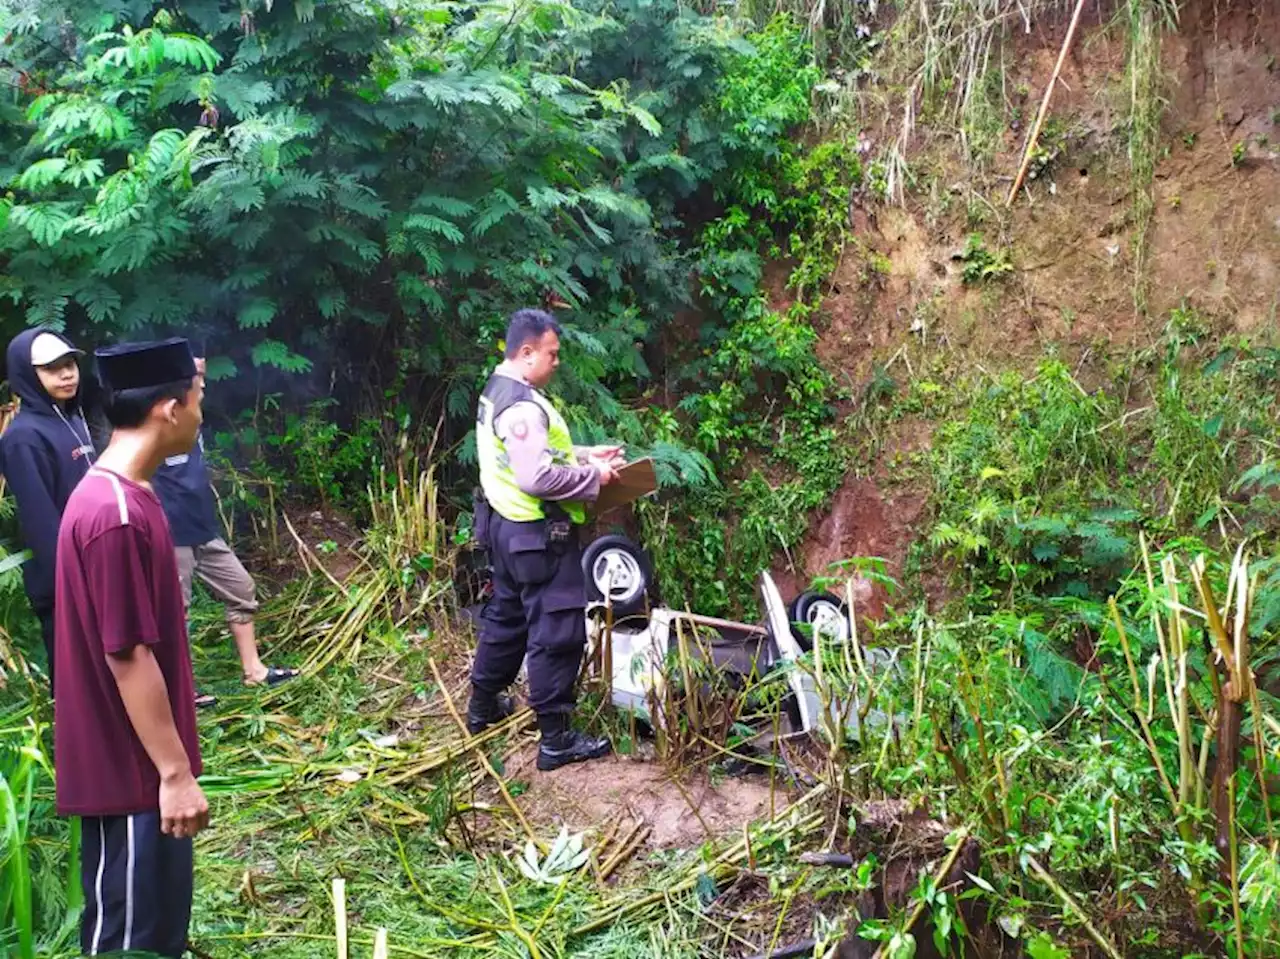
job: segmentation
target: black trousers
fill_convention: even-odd
[[[49,680],[51,695],[54,686],[55,666],[54,647],[55,643],[54,620],[54,607],[34,607],[34,611],[40,622],[43,642],[47,655],[47,672]]]
[[[193,890],[193,839],[178,839],[161,833],[159,811],[120,816],[82,818],[82,850],[81,877],[85,901],[81,924],[81,950],[85,956],[133,951],[154,953],[166,957],[180,957],[185,953]]]
[[[581,565],[581,547],[575,528],[567,544],[548,545],[545,522],[513,523],[493,513],[489,522],[488,539],[493,569],[493,594],[481,613],[479,642],[472,673],[472,686],[482,694],[497,695],[515,681],[527,652],[528,658],[529,704],[538,714],[569,713],[576,703],[575,686],[586,644],[585,613],[585,583]]]

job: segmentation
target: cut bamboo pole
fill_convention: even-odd
[[[1088,916],[1075,900],[1033,856],[1027,856],[1027,862],[1035,876],[1047,886],[1059,899],[1067,909],[1079,918],[1087,933],[1110,959],[1122,959],[1122,955],[1117,947],[1093,925]]]
[[[323,574],[340,593],[345,592],[345,588],[324,566],[300,537],[286,513],[282,513],[286,527],[294,540],[299,555],[302,561],[304,569],[311,573],[313,568]]]
[[[348,939],[345,878],[335,878],[332,885],[335,922],[335,935],[338,959],[348,959]]]
[[[1006,201],[1006,207],[1011,206],[1024,180],[1048,110],[1054,88],[1074,38],[1086,0],[1078,0],[1053,72],[1046,89],[1036,120],[1025,149],[1022,163]]]
[[[473,751],[497,786],[504,800],[523,829],[527,837],[536,847],[545,852],[545,845],[538,840],[531,827],[508,790],[505,782],[492,765],[484,751],[478,746],[474,746]],[[456,708],[447,687],[442,678],[434,659],[428,658],[428,663],[437,685],[440,689],[444,703],[466,741],[470,741],[471,737],[465,723]]]
[[[607,880],[618,868],[635,854],[649,834],[651,826],[638,822],[637,827],[601,867],[600,872],[601,881]]]

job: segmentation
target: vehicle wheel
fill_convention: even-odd
[[[653,577],[649,559],[642,549],[626,537],[618,535],[606,535],[591,542],[584,551],[582,561],[588,601],[604,603],[607,597],[616,616],[629,616],[645,610]]]
[[[805,650],[812,649],[812,631],[819,631],[830,641],[841,643],[847,642],[851,634],[851,624],[846,604],[832,593],[818,591],[806,591],[794,600],[789,609],[789,618],[792,624],[792,634]],[[800,624],[807,625],[811,630],[802,629]]]

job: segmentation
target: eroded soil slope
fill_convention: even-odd
[[[1054,91],[1047,127],[1053,131],[1053,161],[1006,208],[1006,198],[1025,145],[1026,120],[1037,112],[1066,33],[1066,15],[1041,20],[1005,47],[1006,125],[994,154],[976,167],[962,155],[956,132],[921,122],[910,156],[916,185],[900,206],[858,200],[850,211],[859,241],[847,248],[826,301],[820,358],[861,396],[878,366],[900,382],[924,375],[952,377],[975,371],[1031,367],[1050,348],[1071,363],[1085,388],[1095,385],[1109,360],[1150,344],[1184,300],[1221,328],[1262,341],[1275,339],[1280,271],[1280,4],[1256,0],[1184,3],[1178,30],[1161,38],[1164,106],[1152,191],[1155,207],[1146,231],[1145,268],[1140,270],[1128,123],[1130,93],[1125,30],[1112,17],[1086,16]],[[899,576],[910,542],[927,532],[926,481],[896,467],[929,443],[928,425],[908,419],[895,422],[853,469],[824,517],[818,520],[792,568],[776,571],[791,583],[820,574],[831,561],[853,555],[881,555]],[[995,282],[966,285],[961,257],[967,237],[976,231],[991,250],[1007,252],[1014,270]],[[877,615],[885,597],[877,592],[867,611]],[[1144,310],[1134,292],[1139,283],[1147,296]]]

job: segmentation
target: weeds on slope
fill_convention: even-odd
[[[1148,289],[1147,262],[1148,234],[1154,210],[1153,183],[1160,145],[1160,121],[1165,104],[1161,71],[1162,32],[1176,30],[1179,6],[1170,0],[1127,0],[1125,13],[1127,22],[1127,76],[1129,83],[1128,150],[1132,176],[1134,235],[1133,239],[1134,265],[1133,297],[1135,310],[1140,314],[1146,314]]]

